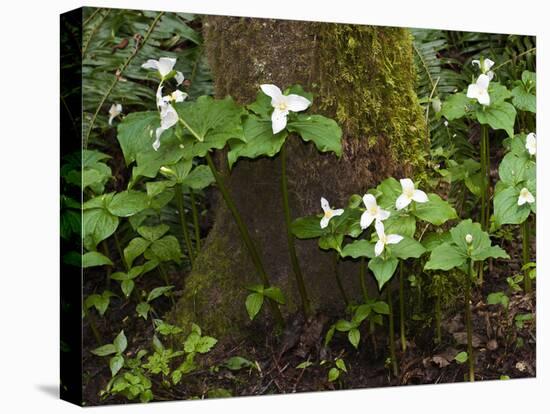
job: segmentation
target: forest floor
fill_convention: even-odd
[[[270,326],[254,323],[250,329],[250,336],[244,341],[219,344],[200,361],[203,368],[184,376],[180,384],[168,388],[153,379],[153,392],[157,401],[168,400],[273,394],[420,384],[434,384],[466,381],[467,364],[459,364],[454,359],[458,352],[466,349],[466,335],[463,320],[463,304],[459,301],[456,307],[445,312],[442,322],[442,342],[436,346],[434,324],[420,324],[413,321],[407,332],[407,350],[402,352],[397,331],[395,344],[400,375],[394,377],[388,358],[388,326],[378,327],[373,336],[362,330],[362,339],[358,350],[354,349],[344,334],[336,334],[328,347],[324,346],[325,335],[330,325],[342,316],[318,314],[305,323],[299,315],[287,319],[287,327],[281,335],[275,336]],[[536,373],[536,341],[535,318],[517,326],[515,315],[535,314],[535,295],[511,294],[508,313],[499,305],[487,305],[486,300],[488,293],[507,290],[506,277],[520,272],[521,265],[520,258],[514,258],[512,262],[490,263],[482,288],[474,289],[472,304],[474,331],[473,342],[476,360],[476,380],[499,380],[503,376],[514,378],[534,377]],[[108,342],[123,328],[129,340],[128,351],[149,347],[154,331],[151,318],[147,321],[135,318],[135,304],[113,297],[110,308],[103,318],[98,318],[100,335]],[[102,399],[98,395],[112,377],[106,360],[90,353],[97,345],[87,324],[84,329],[84,402],[88,405],[127,403],[126,399],[115,395]],[[231,370],[223,366],[224,361],[233,356],[240,356],[255,362],[255,366],[237,370]],[[335,358],[343,358],[348,372],[342,374],[337,381],[329,382],[327,374]],[[170,310],[171,301],[162,297],[156,307],[159,316]],[[169,276],[177,291],[181,286],[181,274],[174,273]],[[308,359],[313,364],[304,369],[296,367]],[[87,286],[92,287],[95,279],[92,275],[87,281]],[[510,246],[507,251],[520,251],[519,246]],[[126,321],[126,326],[119,326],[121,320]],[[330,361],[321,366],[320,360]],[[102,280],[98,273],[97,284]]]

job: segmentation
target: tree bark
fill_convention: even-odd
[[[291,209],[294,218],[321,212],[320,199],[323,195],[336,208],[344,206],[352,193],[362,194],[388,176],[400,178],[422,171],[427,147],[424,119],[414,89],[416,79],[410,34],[406,29],[295,21],[209,16],[204,19],[205,48],[214,79],[216,96],[230,95],[242,104],[253,102],[261,83],[274,83],[283,89],[296,83],[315,94],[312,111],[335,118],[344,131],[343,157],[318,153],[313,145],[304,143],[297,137],[290,137],[288,144],[288,173]],[[195,321],[210,334],[220,337],[241,336],[248,324],[244,303],[247,293],[245,286],[259,282],[229,211],[219,200],[216,205],[214,225],[187,278],[185,292],[171,315],[183,326]],[[222,153],[217,158],[236,203],[260,251],[272,283],[284,290],[289,302],[281,309],[286,315],[300,309],[298,290],[291,267],[285,231],[280,182],[280,157],[252,160],[240,159],[229,174]],[[315,310],[342,310],[343,304],[337,287],[332,264],[333,254],[318,249],[316,240],[304,241],[297,240],[297,251],[312,305]],[[339,265],[347,296],[357,300],[361,297],[358,262],[344,261]],[[263,310],[259,318],[269,315]],[[376,291],[374,283],[369,291]]]

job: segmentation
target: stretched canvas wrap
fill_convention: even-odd
[[[536,375],[535,293],[536,179],[536,44],[533,36],[450,31],[85,7],[61,15],[61,398],[84,406],[274,394],[532,377]]]

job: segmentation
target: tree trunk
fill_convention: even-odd
[[[215,81],[215,90],[218,97],[230,95],[242,104],[253,101],[262,83],[274,83],[283,89],[297,83],[315,94],[312,113],[322,113],[335,119],[344,131],[343,154],[340,159],[333,155],[318,153],[313,145],[303,143],[298,137],[290,137],[288,144],[288,175],[292,218],[321,213],[320,198],[324,195],[336,209],[344,206],[352,193],[362,194],[387,176],[404,177],[423,170],[427,146],[424,120],[414,89],[416,75],[413,64],[411,37],[406,29],[339,24],[210,16],[204,19],[205,48]],[[245,286],[259,282],[231,215],[223,203],[218,200],[214,224],[187,280],[185,292],[171,315],[183,326],[196,321],[210,334],[220,337],[241,336],[248,320],[244,303],[247,293]],[[288,299],[282,311],[286,314],[300,310],[300,300],[290,261],[285,231],[280,184],[280,159],[239,160],[229,176],[222,155],[218,154],[219,166],[225,171],[230,190],[255,242],[259,248],[272,284],[282,288]],[[333,254],[318,249],[317,240],[303,241],[297,240],[297,251],[313,309],[328,311],[344,309],[334,275]],[[360,299],[358,263],[346,261],[339,264],[348,298]],[[370,291],[378,292],[372,283]],[[258,317],[267,316],[265,309]]]

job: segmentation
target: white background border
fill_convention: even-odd
[[[58,242],[59,88],[58,42],[59,13],[82,6],[81,2],[65,0],[44,1],[13,0],[2,4],[0,48],[0,65],[2,88],[0,167],[1,174],[0,219],[0,293],[0,376],[1,385],[0,410],[5,413],[25,412],[58,413],[77,412],[77,408],[57,399],[59,327],[58,318]],[[550,64],[549,59],[550,29],[545,1],[518,0],[512,1],[413,1],[379,0],[374,2],[342,0],[336,2],[283,0],[267,2],[223,1],[113,0],[90,2],[84,5],[328,21],[411,27],[421,27],[537,35],[538,155],[538,211],[538,325],[537,379],[391,388],[301,394],[290,396],[250,397],[205,401],[162,403],[101,408],[102,412],[161,413],[191,411],[196,413],[219,412],[341,412],[345,410],[367,412],[382,410],[386,412],[430,413],[549,412],[542,402],[548,401],[549,380],[548,353],[548,287],[547,274],[549,255],[544,253],[548,246],[548,192],[545,177],[548,173],[548,137]]]

